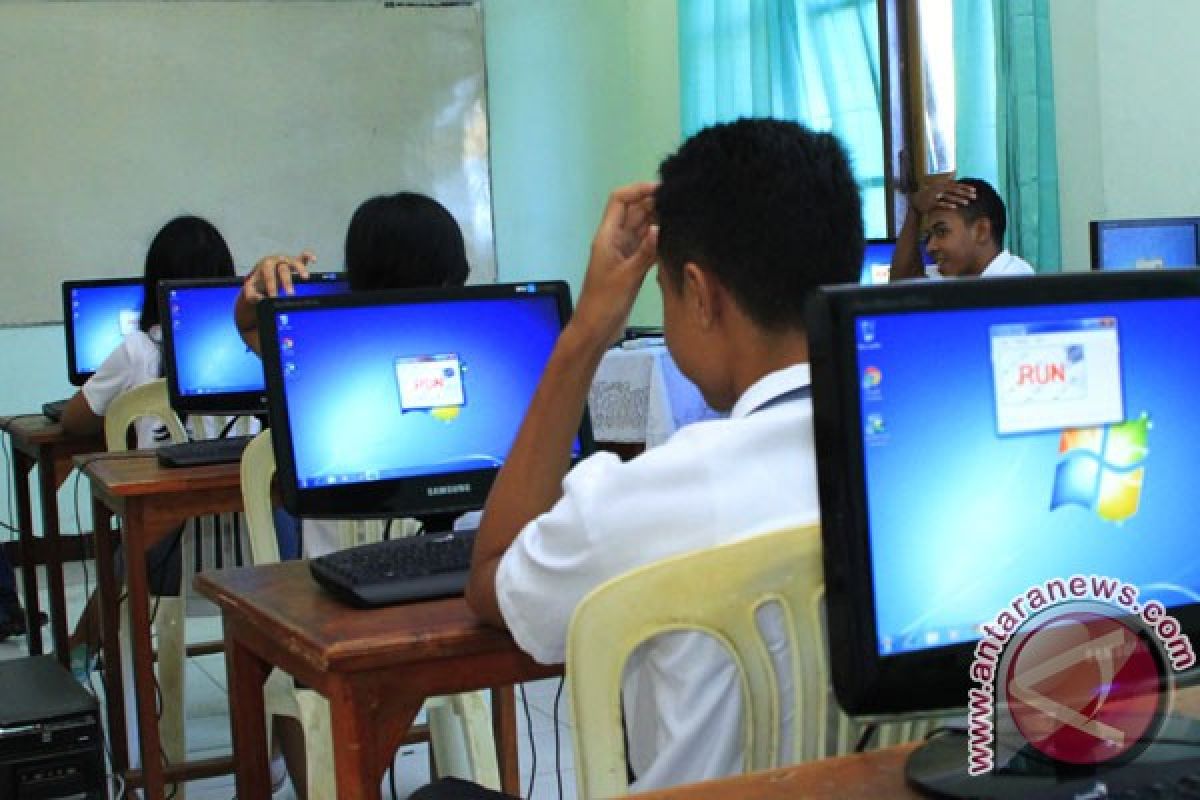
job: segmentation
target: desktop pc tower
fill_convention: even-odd
[[[0,662],[0,798],[7,800],[101,800],[107,799],[103,754],[103,739],[97,703],[51,655]]]

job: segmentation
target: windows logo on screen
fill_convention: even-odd
[[[1147,439],[1151,424],[1148,414],[1143,412],[1137,419],[1103,426],[1062,430],[1058,451],[1062,457],[1057,465],[1050,509],[1072,504],[1092,509],[1103,519],[1119,523],[1133,516],[1138,511],[1145,471],[1145,460],[1148,452]]]

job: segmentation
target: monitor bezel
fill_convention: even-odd
[[[975,641],[884,656],[878,653],[866,497],[855,329],[858,317],[915,312],[1200,297],[1200,270],[1179,269],[1150,272],[1084,273],[944,281],[913,281],[874,287],[843,286],[822,288],[807,298],[806,311],[813,385],[814,435],[817,455],[831,675],[838,702],[848,714],[870,716],[963,708],[967,700]],[[1187,632],[1200,633],[1200,604],[1175,607],[1172,611]]]
[[[1200,257],[1200,217],[1194,216],[1179,217],[1114,219],[1095,220],[1089,221],[1089,252],[1092,271],[1131,271],[1127,268],[1121,269],[1104,265],[1101,238],[1101,233],[1104,228],[1172,227],[1181,224],[1189,224],[1193,227],[1197,252]],[[1169,269],[1188,269],[1193,267],[1172,267]]]
[[[158,298],[163,344],[163,366],[171,407],[178,412],[188,414],[264,414],[267,409],[265,384],[259,389],[236,392],[227,392],[198,395],[183,394],[180,387],[175,344],[174,326],[170,324],[169,295],[170,291],[212,288],[228,289],[242,286],[246,279],[243,275],[226,278],[214,278],[160,281],[158,288]],[[346,282],[345,274],[340,272],[311,273],[307,279],[296,278],[296,283]],[[231,302],[229,310],[229,324],[236,329],[234,318],[234,306]]]
[[[568,285],[563,280],[367,292],[304,298],[276,298],[259,303],[258,317],[267,387],[267,403],[273,431],[272,441],[276,462],[276,478],[285,507],[295,515],[334,518],[427,517],[463,513],[482,508],[499,468],[437,474],[420,478],[411,477],[301,489],[297,483],[290,419],[284,395],[276,315],[294,310],[482,300],[505,298],[523,294],[549,295],[554,298],[562,327],[569,321],[572,309]],[[580,452],[573,463],[596,450],[589,415],[585,406],[578,430]],[[440,487],[454,490],[446,493],[430,493]]]
[[[144,291],[144,279],[141,275],[134,277],[89,279],[75,279],[64,281],[61,286],[64,333],[67,358],[67,374],[69,383],[74,386],[82,386],[95,372],[80,370],[76,350],[76,334],[71,295],[75,289],[100,288],[122,286],[143,286],[143,306],[145,302]]]

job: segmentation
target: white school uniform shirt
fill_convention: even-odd
[[[160,326],[153,326],[148,333],[138,329],[125,336],[121,343],[104,361],[80,390],[92,412],[103,418],[114,399],[122,393],[161,377],[162,339]],[[170,437],[166,427],[158,419],[143,417],[135,421],[136,439],[138,448],[147,448],[169,443]]]
[[[1037,273],[1030,264],[1021,258],[1004,249],[990,262],[980,274],[979,277],[995,277],[1033,275]],[[934,279],[945,279],[938,269],[936,265],[927,265],[926,271],[927,276]]]
[[[562,499],[522,531],[500,561],[496,579],[497,598],[503,617],[519,646],[542,664],[563,662],[569,619],[581,599],[600,583],[634,568],[674,555],[818,520],[818,502],[808,364],[771,372],[745,391],[726,419],[698,422],[681,429],[664,444],[627,463],[604,451],[579,463],[564,479]],[[645,790],[742,772],[739,686],[735,667],[718,644],[699,633],[672,633],[658,638],[636,650],[626,670],[623,691],[631,766],[637,776],[636,790]],[[759,618],[775,653],[784,648],[777,608]],[[790,748],[791,716],[784,720],[784,742]],[[791,686],[781,686],[786,701],[791,695]]]

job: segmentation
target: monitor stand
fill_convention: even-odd
[[[422,525],[422,534],[434,534],[445,533],[453,531],[455,522],[462,514],[462,512],[452,512],[448,513],[440,513],[417,515],[414,518],[418,520]]]
[[[1107,797],[1128,786],[1148,785],[1157,781],[1168,783],[1176,776],[1200,771],[1200,721],[1168,714],[1153,743],[1130,761],[1115,765],[1080,766],[1052,764],[1028,745],[1003,768],[981,776],[968,776],[968,736],[966,730],[954,730],[932,738],[912,753],[907,760],[905,774],[908,784],[923,795],[941,798],[994,798],[998,800],[1015,800],[1033,797],[1046,798]],[[1104,784],[1104,794],[1094,794],[1098,784]]]

